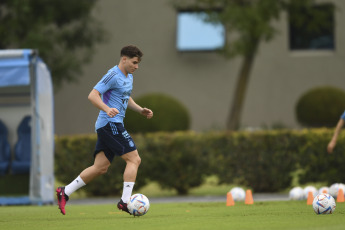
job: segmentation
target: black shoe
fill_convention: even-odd
[[[122,199],[121,198],[117,205],[118,209],[126,212],[130,214],[131,216],[131,214],[128,209],[127,207],[127,203],[124,203]]]
[[[57,192],[57,196],[58,204],[60,210],[63,215],[65,215],[66,211],[65,213],[65,206],[67,202],[69,199],[69,198],[65,193],[65,187],[58,187],[56,191]]]

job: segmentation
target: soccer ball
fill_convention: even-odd
[[[314,198],[318,193],[318,190],[313,186],[306,186],[304,189],[304,198],[307,199],[308,197],[309,192],[312,192]]]
[[[341,184],[337,183],[335,183],[331,185],[329,189],[329,194],[333,196],[333,197],[337,197],[338,193],[339,185]]]
[[[315,213],[318,214],[332,214],[334,211],[336,207],[336,204],[334,199],[331,195],[324,193],[316,196],[313,201],[313,208]]]
[[[330,194],[329,189],[328,187],[324,186],[325,187],[321,187],[319,190],[319,194],[326,193]]]
[[[231,189],[230,192],[235,202],[236,201],[241,201],[245,200],[245,193],[244,189],[243,189],[239,187],[235,187]]]
[[[343,189],[343,192],[345,192],[345,185],[341,183],[335,183],[330,186],[329,191],[330,195],[336,198],[337,198],[339,190],[339,189]]]
[[[291,189],[289,193],[289,199],[292,200],[303,200],[304,198],[304,190],[300,187],[295,187]]]
[[[144,215],[148,212],[150,205],[148,198],[145,195],[141,194],[135,194],[131,196],[129,201],[127,205],[127,207],[130,213],[135,216],[140,216]]]

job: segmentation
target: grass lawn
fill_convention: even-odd
[[[195,188],[193,188],[189,191],[189,195],[194,196],[224,196],[225,198],[227,192],[229,192],[231,188],[232,188],[238,185],[227,184],[223,184],[219,185],[218,182],[218,178],[215,176],[209,176],[202,185]],[[178,195],[175,189],[164,189],[156,182],[151,182],[137,191],[135,186],[134,189],[133,194],[140,193],[144,194],[148,197],[167,197],[174,196]],[[73,193],[73,199],[88,198],[84,191],[87,190],[87,186]],[[55,180],[55,188],[65,185],[60,182]],[[243,186],[239,186],[245,189],[247,188]],[[288,190],[283,192],[288,193]]]
[[[129,230],[148,229],[152,230],[199,229],[253,229],[257,230],[262,229],[266,230],[273,229],[309,229],[314,230],[323,229],[327,230],[344,229],[345,223],[345,203],[338,203],[334,214],[326,215],[316,215],[313,211],[311,205],[306,205],[305,201],[277,201],[273,202],[256,202],[252,205],[246,205],[242,202],[238,202],[233,206],[228,207],[223,203],[152,203],[149,212],[143,217],[133,217],[114,208],[114,205],[71,205],[67,206],[67,216],[62,216],[56,206],[14,206],[0,207],[0,229],[18,230],[20,229],[31,230],[43,229],[47,230],[54,229],[92,230],[97,229],[108,230],[120,229]]]

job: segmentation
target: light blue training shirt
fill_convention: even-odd
[[[96,130],[100,128],[105,126],[109,121],[119,123],[123,123],[123,121],[128,104],[129,99],[132,91],[133,85],[133,77],[131,73],[126,77],[118,67],[117,65],[112,68],[108,70],[108,71],[102,78],[95,86],[94,88],[101,94],[103,102],[111,108],[115,108],[120,112],[116,116],[112,118],[107,115],[104,111],[100,110],[95,126]]]
[[[345,110],[344,112],[341,116],[341,119],[345,120]]]

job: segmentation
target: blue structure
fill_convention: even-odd
[[[31,128],[30,124],[31,120],[31,115],[30,117],[29,115],[24,117],[19,126],[17,130],[17,135],[18,139],[14,150],[14,160],[12,161],[12,165],[11,169],[13,174],[25,174],[30,172],[31,158]]]
[[[7,128],[1,120],[0,121],[0,176],[3,175],[4,175],[8,172],[10,163],[11,161],[10,146],[8,142],[8,130]]]
[[[22,197],[0,197],[0,205],[35,204],[53,203],[54,199],[54,131],[53,108],[53,90],[50,73],[44,62],[39,58],[38,54],[35,50],[26,49],[22,50],[0,50],[0,149],[0,178],[8,174],[29,174],[30,178],[29,195]]]

